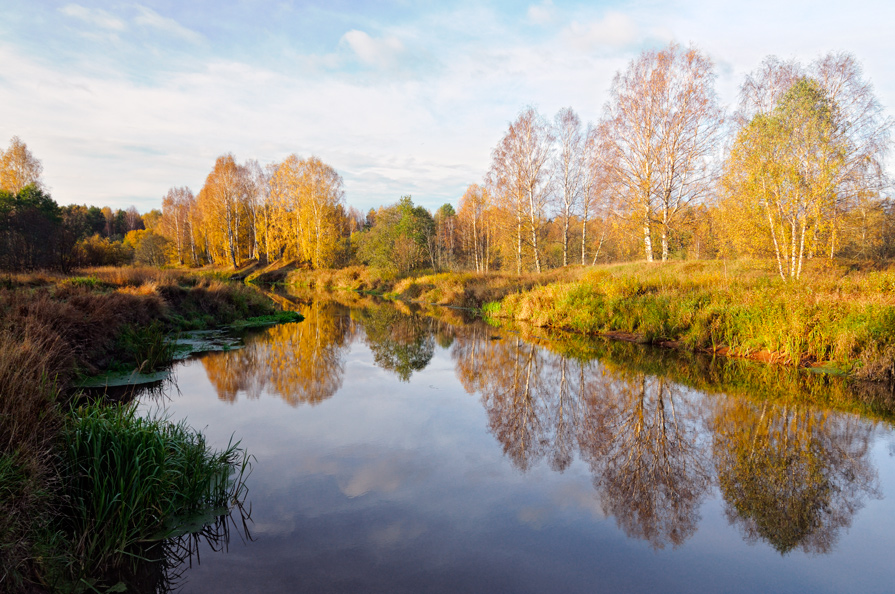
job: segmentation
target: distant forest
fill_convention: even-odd
[[[342,179],[335,169],[315,157],[290,156],[278,163],[238,162],[231,153],[220,156],[197,193],[186,187],[172,187],[162,199],[161,209],[144,213],[91,206],[58,206],[43,188],[41,164],[17,137],[0,156],[0,267],[8,271],[126,264],[238,266],[247,261],[290,260],[315,269],[362,263],[402,274],[417,269],[534,272],[566,265],[616,261],[756,257],[773,259],[782,278],[799,278],[806,257],[881,259],[895,257],[895,214],[884,162],[891,145],[892,119],[885,114],[854,56],[830,53],[807,65],[770,56],[742,82],[737,108],[728,113],[716,99],[714,63],[697,48],[672,45],[642,53],[615,75],[599,122],[583,124],[573,109],[565,107],[549,120],[532,107],[522,110],[493,149],[490,168],[482,180],[469,186],[456,205],[445,204],[433,212],[415,204],[410,196],[365,213],[345,204]]]

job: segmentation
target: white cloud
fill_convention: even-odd
[[[351,30],[344,34],[340,42],[346,44],[361,61],[369,65],[381,68],[387,68],[395,65],[399,57],[404,51],[404,47],[400,40],[393,36],[377,39],[360,30]]]
[[[622,13],[612,11],[605,14],[602,19],[583,24],[575,21],[563,31],[563,35],[572,46],[585,51],[600,47],[617,48],[628,46],[637,42],[641,34],[639,28],[632,18]]]
[[[72,3],[65,6],[59,9],[64,15],[74,18],[101,28],[113,31],[124,31],[127,27],[126,23],[105,11],[98,9],[91,9]]]
[[[165,17],[150,9],[140,5],[135,5],[139,15],[133,20],[136,24],[153,28],[183,39],[189,42],[198,44],[204,40],[202,35],[179,24],[176,20]]]
[[[154,208],[171,185],[200,187],[216,156],[232,150],[239,159],[279,160],[291,153],[316,154],[343,174],[347,202],[364,210],[412,193],[416,202],[432,207],[458,199],[467,183],[479,181],[489,165],[491,150],[519,110],[530,103],[548,118],[561,107],[572,106],[585,121],[598,119],[612,77],[640,48],[671,37],[683,44],[694,42],[720,64],[717,86],[723,102],[732,102],[744,74],[755,68],[767,53],[809,61],[827,50],[843,49],[855,52],[886,107],[895,108],[895,95],[884,32],[888,18],[867,22],[858,15],[818,12],[808,26],[796,26],[798,9],[789,7],[780,19],[767,23],[752,5],[735,9],[702,0],[690,0],[674,11],[642,6],[607,13],[594,8],[568,9],[571,16],[564,21],[559,1],[551,25],[536,36],[518,29],[519,7],[506,14],[485,3],[466,4],[449,12],[427,12],[418,21],[368,20],[325,33],[310,46],[293,39],[282,41],[282,55],[271,54],[271,45],[257,44],[261,55],[222,53],[210,56],[177,48],[160,77],[156,62],[140,62],[147,53],[145,36],[120,33],[165,30],[196,41],[203,38],[159,14],[130,5],[125,19],[70,3],[56,14],[86,30],[63,29],[78,45],[77,60],[59,61],[56,46],[44,57],[6,37],[0,40],[0,106],[0,143],[17,133],[44,164],[45,178],[59,203],[77,202]],[[122,60],[104,60],[109,46],[90,42],[86,36],[115,36]],[[247,40],[269,41],[268,22],[253,28],[247,23]],[[528,0],[522,7],[550,8],[539,0]],[[212,41],[206,49],[214,51],[227,44]],[[333,53],[315,53],[322,46]]]
[[[552,0],[545,0],[539,4],[529,6],[527,13],[527,17],[532,23],[540,25],[548,24],[553,21],[555,10]]]

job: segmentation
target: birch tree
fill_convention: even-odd
[[[168,192],[162,199],[162,216],[160,224],[160,232],[173,242],[176,250],[178,263],[184,265],[186,258],[185,254],[189,253],[193,263],[197,263],[192,231],[190,213],[195,207],[195,199],[189,187],[170,188]]]
[[[289,155],[273,172],[270,178],[270,199],[274,222],[270,227],[271,242],[278,252],[305,261],[318,268],[332,265],[342,236],[342,220],[345,215],[341,207],[343,199],[342,179],[334,169],[317,158],[302,159],[296,155]]]
[[[738,134],[727,163],[724,181],[730,211],[747,209],[745,214],[758,221],[772,245],[781,278],[798,279],[801,273],[805,254],[815,229],[822,225],[834,208],[837,182],[846,163],[847,146],[835,131],[835,105],[816,80],[802,77],[780,99],[776,108],[769,114],[757,114]]]
[[[244,240],[248,235],[242,225],[246,222],[245,205],[248,191],[246,169],[236,163],[233,154],[226,154],[217,159],[214,168],[207,178],[199,197],[204,215],[206,241],[211,249],[211,253],[220,255],[225,252],[235,269],[241,260]]]
[[[554,122],[554,134],[559,148],[555,155],[554,170],[557,204],[562,220],[562,238],[563,266],[569,265],[569,232],[571,219],[582,201],[586,175],[585,159],[585,137],[582,131],[580,117],[570,108],[563,108],[556,114]]]
[[[663,261],[668,259],[670,233],[682,208],[705,197],[713,181],[711,156],[716,152],[722,116],[713,88],[715,76],[711,60],[695,48],[684,49],[673,43],[663,49],[646,51],[615,76],[610,91],[610,99],[604,108],[603,125],[608,133],[613,188],[621,203],[619,212],[636,221],[642,233],[645,256],[648,262],[654,259],[653,236],[654,226],[658,225],[661,238],[661,256]]]
[[[599,236],[595,250],[592,264],[595,264],[600,254],[607,228],[609,209],[609,170],[607,163],[606,134],[600,128],[589,124],[586,132],[583,145],[582,175],[581,218],[581,264],[585,265],[587,261],[587,248],[588,226],[592,217],[602,214],[599,226]]]
[[[6,191],[13,195],[18,194],[24,187],[33,184],[41,188],[42,163],[31,154],[26,145],[18,136],[12,136],[9,148],[5,151],[0,150],[0,191]]]
[[[489,250],[491,242],[490,225],[487,219],[489,206],[489,193],[485,188],[476,184],[472,184],[467,189],[459,203],[458,216],[464,229],[463,236],[465,240],[467,252],[471,252],[473,265],[476,272],[484,272],[488,270]]]
[[[517,274],[522,271],[523,233],[528,235],[537,272],[542,270],[539,239],[549,195],[550,177],[549,164],[554,137],[550,127],[534,108],[529,107],[518,116],[492,154],[492,164],[488,175],[489,185],[502,204],[512,213],[515,220]]]
[[[890,147],[891,118],[885,116],[869,82],[863,80],[860,64],[850,54],[830,53],[805,67],[794,61],[782,61],[772,56],[765,59],[756,71],[748,76],[741,87],[739,108],[735,120],[739,128],[725,171],[725,193],[728,199],[724,214],[729,227],[736,227],[736,233],[728,233],[731,244],[743,243],[739,228],[751,229],[747,236],[756,245],[743,245],[745,252],[769,245],[778,261],[778,271],[783,278],[798,278],[804,258],[826,248],[830,258],[834,257],[841,244],[842,222],[854,208],[865,208],[875,200],[882,204],[882,194],[889,182],[884,169],[884,160]],[[753,185],[758,192],[747,193]],[[784,229],[780,220],[788,221]]]

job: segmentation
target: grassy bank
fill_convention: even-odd
[[[602,334],[637,342],[677,347],[794,366],[816,366],[870,380],[895,381],[895,268],[871,264],[814,259],[807,262],[801,281],[783,281],[770,261],[635,263],[589,267],[569,267],[540,274],[474,273],[420,273],[403,278],[388,277],[373,269],[356,267],[339,270],[295,271],[288,276],[286,284],[318,291],[348,290],[377,293],[387,297],[420,303],[479,309],[494,320],[509,319],[592,335]]]
[[[234,450],[218,454],[207,449],[199,434],[156,420],[150,425],[128,413],[73,408],[75,397],[69,388],[78,377],[118,367],[134,369],[157,366],[171,360],[165,337],[168,332],[184,329],[205,328],[276,313],[276,307],[260,293],[241,284],[224,282],[213,276],[147,268],[106,268],[81,271],[73,277],[39,274],[4,276],[0,282],[0,591],[19,591],[36,583],[46,587],[87,588],[95,576],[123,565],[131,545],[144,542],[168,520],[192,511],[183,501],[214,503],[197,494],[205,489],[212,499],[220,495],[221,477],[236,462]],[[138,484],[146,488],[143,500],[129,502],[114,486]],[[116,484],[100,484],[102,477],[135,470],[156,473],[149,476],[122,476]],[[153,459],[160,463],[133,469],[122,462]],[[183,469],[169,468],[173,453],[185,456]],[[188,494],[174,502],[163,499],[178,493]],[[138,527],[125,534],[122,522]],[[185,486],[183,482],[188,475],[198,482]]]
[[[298,270],[292,272],[286,277],[285,284],[292,287],[313,291],[352,291],[377,294],[387,297],[430,304],[477,309],[486,303],[501,299],[509,294],[557,282],[566,282],[579,278],[585,269],[578,266],[552,270],[541,274],[530,274],[454,272],[434,273],[430,271],[418,271],[402,276],[391,275],[383,271],[362,266],[354,266],[342,269]]]
[[[732,263],[718,262],[642,263],[590,268],[576,280],[552,283],[510,295],[484,305],[484,312],[495,319],[505,318],[588,334],[607,334],[640,342],[665,345],[798,366],[821,365],[866,379],[895,380],[895,270],[869,270],[853,265],[814,260],[800,282],[782,282],[769,263],[744,261]]]
[[[769,365],[743,358],[719,357],[706,353],[677,349],[658,349],[632,342],[570,332],[506,320],[500,327],[562,356],[581,361],[597,360],[606,368],[620,374],[640,373],[669,379],[674,382],[708,394],[745,397],[757,402],[773,402],[777,404],[821,407],[895,424],[895,393],[888,383],[855,381],[838,375],[811,372],[789,366]]]

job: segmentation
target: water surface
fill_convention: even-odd
[[[182,592],[891,592],[895,581],[895,465],[890,396],[883,391],[857,393],[837,380],[738,362],[725,363],[627,344],[497,329],[480,322],[467,323],[446,309],[436,318],[369,301],[352,304],[294,302],[306,321],[278,326],[247,337],[244,349],[210,354],[180,364],[165,398],[144,398],[143,409],[163,407],[175,419],[185,418],[219,447],[235,436],[255,458],[248,499],[251,509],[248,534],[233,529],[224,552],[213,552],[206,543],[180,567]]]

